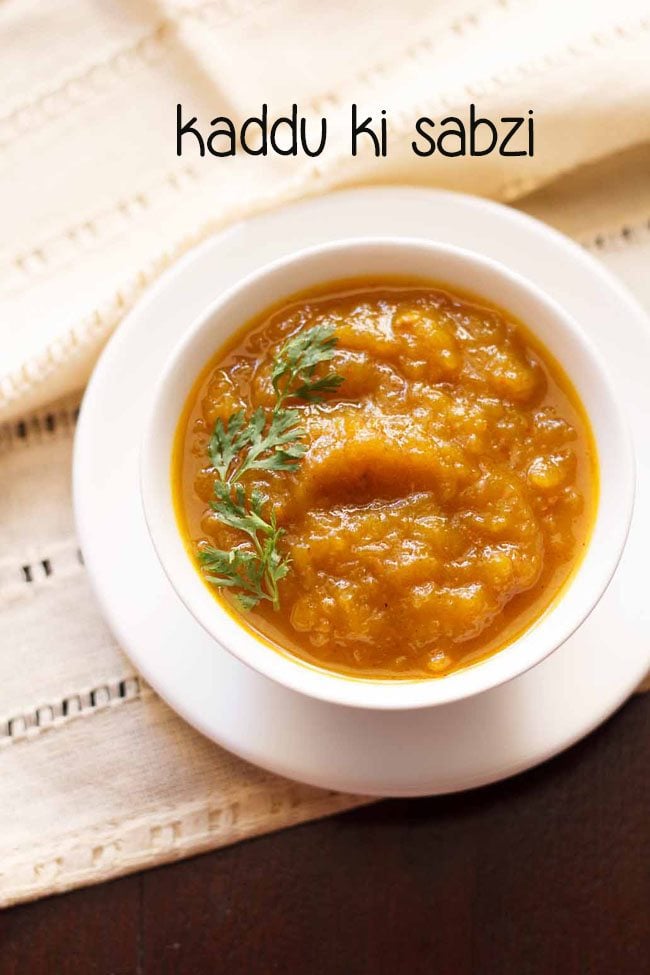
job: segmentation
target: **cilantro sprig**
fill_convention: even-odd
[[[286,341],[274,358],[271,379],[276,401],[271,411],[258,406],[249,417],[244,410],[237,410],[225,420],[217,419],[207,450],[216,475],[211,508],[219,521],[243,535],[242,542],[229,551],[203,544],[199,545],[198,558],[206,579],[216,587],[232,591],[243,609],[250,610],[264,600],[270,601],[276,611],[280,604],[278,584],[290,571],[290,559],[281,553],[278,544],[285,531],[277,526],[276,518],[267,498],[255,489],[248,494],[240,479],[251,470],[296,471],[307,450],[299,410],[285,407],[286,400],[298,399],[311,403],[320,402],[325,394],[338,388],[345,378],[331,371],[317,377],[316,368],[332,359],[337,341],[332,325],[322,324],[301,332]]]
[[[264,517],[263,510],[266,500],[259,492],[253,490],[249,500],[241,484],[236,484],[233,491],[227,482],[218,481],[215,485],[215,493],[219,500],[211,504],[221,522],[249,536],[251,546],[242,545],[228,551],[205,545],[199,549],[199,558],[207,580],[220,588],[236,589],[238,602],[246,610],[252,609],[263,599],[271,600],[275,609],[279,607],[278,583],[289,572],[289,559],[280,555],[277,544],[283,532],[276,524],[275,516],[272,511],[268,520]]]
[[[333,326],[325,324],[310,328],[288,340],[277,355],[271,375],[273,387],[276,393],[278,410],[288,397],[294,396],[309,402],[320,402],[324,393],[337,389],[345,378],[332,372],[314,380],[314,374],[317,366],[332,359],[337,341]]]

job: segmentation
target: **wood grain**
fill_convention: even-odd
[[[0,974],[5,975],[78,975],[79,971],[114,975],[167,975],[305,973],[312,975],[392,975],[396,973],[450,975],[610,975],[637,975],[648,970],[650,947],[650,699],[644,695],[631,701],[607,726],[563,756],[514,780],[459,796],[422,800],[384,802],[91,889],[19,907],[0,915]]]

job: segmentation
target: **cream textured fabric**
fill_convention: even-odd
[[[183,2],[179,0],[4,0],[0,7],[0,411],[7,421],[0,431],[0,780],[0,904],[101,880],[344,808],[362,801],[287,783],[236,760],[194,733],[147,688],[115,645],[93,602],[75,541],[70,502],[69,467],[77,399],[71,394],[82,387],[106,337],[154,277],[193,243],[236,218],[301,195],[356,181],[398,180],[458,188],[508,200],[563,229],[601,257],[650,308],[650,14],[639,0],[552,2],[548,0],[413,0],[308,4],[294,0]],[[176,158],[175,108],[178,101],[205,124],[220,112],[237,118],[256,113],[264,100],[279,114],[296,101],[302,112],[327,116],[332,124],[327,152],[318,160]],[[535,111],[538,147],[534,159],[418,159],[407,151],[415,117],[463,113],[472,100],[488,118]],[[351,159],[345,125],[352,100],[374,115],[385,106],[391,119],[389,156]]]
[[[82,385],[106,337],[152,279],[181,252],[215,228],[261,208],[328,187],[361,180],[401,180],[443,185],[510,200],[577,166],[650,139],[650,11],[646,0],[454,0],[348,0],[344,3],[306,3],[302,0],[133,0],[5,0],[0,6],[0,66],[3,93],[0,123],[0,315],[1,326],[0,415],[10,416]],[[326,153],[318,159],[176,157],[175,139],[176,103],[207,125],[219,113],[242,119],[258,111],[265,100],[278,115],[296,102],[303,113],[327,117],[332,125]],[[413,124],[420,113],[436,118],[465,111],[473,100],[490,119],[535,111],[537,149],[534,158],[420,159],[410,152]],[[366,149],[354,160],[350,157],[348,108],[353,101],[376,117],[384,107],[391,122],[389,155],[377,161]]]

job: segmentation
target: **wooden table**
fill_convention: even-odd
[[[459,796],[423,800],[387,801],[327,820],[247,842],[214,853],[96,887],[18,907],[0,914],[0,974],[5,975],[203,975],[268,975],[275,972],[290,975],[420,975],[643,975],[650,972],[650,693],[634,699],[601,730],[563,756],[514,780]]]

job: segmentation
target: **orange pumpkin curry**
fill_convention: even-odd
[[[306,662],[355,677],[389,679],[441,677],[496,652],[515,639],[545,612],[573,573],[587,545],[597,502],[597,459],[589,424],[575,391],[561,367],[522,324],[484,302],[423,283],[387,279],[342,282],[326,291],[299,294],[248,323],[212,360],[194,385],[181,419],[174,449],[173,480],[179,522],[189,549],[212,592],[270,644]]]

